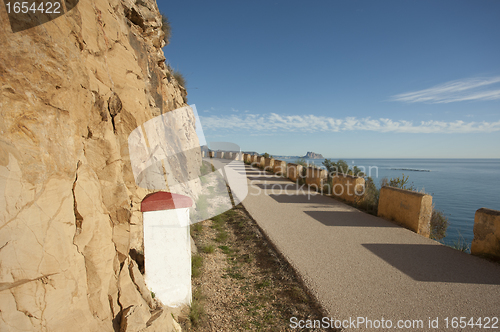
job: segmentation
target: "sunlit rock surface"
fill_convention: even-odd
[[[149,331],[172,331],[179,328],[166,308],[161,310],[144,288],[144,281],[129,253],[131,249],[140,254],[143,250],[141,201],[150,191],[137,186],[132,173],[127,141],[130,132],[152,118],[186,105],[186,90],[177,84],[164,63],[161,17],[155,1],[96,0],[82,1],[66,14],[39,26],[13,33],[4,6],[0,6],[0,300],[0,331],[136,331],[142,329]],[[187,139],[196,140],[193,117],[178,119],[184,131],[194,133],[170,144],[181,144]],[[184,165],[173,166],[198,173],[202,155],[192,155]],[[199,187],[186,185],[185,192],[195,195]]]

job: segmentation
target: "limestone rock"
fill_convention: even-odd
[[[307,152],[305,156],[301,158],[310,159],[324,159],[324,158],[321,154],[317,154],[313,152]]]
[[[99,182],[97,176],[87,164],[80,164],[77,171],[77,178],[73,186],[74,200],[74,212],[81,218],[79,222],[76,226],[76,234],[73,241],[79,252],[85,257],[85,267],[87,274],[87,283],[89,298],[89,304],[93,314],[101,319],[111,319],[112,315],[108,299],[108,292],[110,280],[114,277],[113,262],[116,252],[112,240],[112,226],[101,200],[101,195]]]
[[[122,103],[120,99],[116,93],[113,93],[109,99],[108,102],[108,106],[109,112],[112,117],[114,117],[121,111],[122,107]]]
[[[133,176],[128,149],[128,136],[136,128],[156,116],[186,105],[186,90],[169,78],[170,72],[163,63],[161,19],[155,0],[96,0],[79,2],[71,11],[45,24],[13,33],[3,6],[0,8],[0,168],[0,331],[24,330],[29,331],[113,331],[118,328],[129,331],[149,328],[151,302],[142,284],[133,263],[131,273],[128,265],[130,249],[142,250],[142,215],[139,204],[150,190],[138,187]],[[197,144],[193,116],[178,118],[178,125],[185,134],[168,143],[176,149]],[[196,153],[172,166],[177,172],[189,174],[198,172],[201,155]],[[179,191],[195,195],[200,188],[199,184],[181,183]],[[167,319],[159,331],[172,329],[176,322]]]
[[[148,323],[148,327],[139,332],[180,332],[182,331],[180,326],[174,318],[172,312],[169,308],[165,307],[160,311],[154,314]]]
[[[137,264],[135,261],[131,260],[129,266],[129,270],[132,280],[136,286],[140,293],[143,298],[152,310],[153,309],[155,308],[155,303],[152,298],[150,290],[147,287],[144,280],[143,276],[140,272]]]
[[[130,306],[123,310],[122,318],[121,319],[120,332],[135,332],[140,330],[146,327],[146,323],[149,319],[150,315],[148,310],[141,306]]]
[[[148,304],[141,295],[131,278],[127,260],[122,268],[119,277],[119,302],[123,310],[121,318],[121,322],[120,331],[138,331],[146,327],[146,323],[151,317]]]

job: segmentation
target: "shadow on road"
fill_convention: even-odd
[[[500,285],[500,275],[494,273],[499,270],[490,266],[492,263],[445,246],[439,245],[409,244],[361,244],[367,249],[391,265],[415,280],[425,282],[436,282],[459,283]]]
[[[272,181],[285,182],[290,183],[290,180],[283,178],[272,176],[261,176],[257,177],[248,177],[249,180],[260,181]]]
[[[383,220],[379,218],[373,217],[367,214],[356,211],[303,211],[308,215],[318,221],[327,226],[346,227],[400,227],[390,222]],[[359,215],[359,218],[356,218],[356,215]]]

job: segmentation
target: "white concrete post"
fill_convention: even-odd
[[[186,196],[164,192],[156,192],[145,197],[141,205],[141,210],[143,214],[145,273],[145,280],[148,287],[163,304],[172,307],[191,304],[192,291],[191,286],[191,253],[189,223],[189,209],[192,205],[192,199]]]

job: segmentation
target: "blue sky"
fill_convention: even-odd
[[[500,1],[305,1],[158,1],[159,9],[168,16],[172,27],[171,43],[163,49],[168,62],[187,78],[188,102],[196,105],[207,140],[234,142],[246,151],[268,152],[275,155],[303,155],[310,150],[331,158],[500,158]]]

